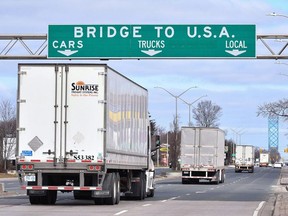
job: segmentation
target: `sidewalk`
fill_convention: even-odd
[[[284,166],[286,167],[282,167],[282,168],[279,181],[280,189],[280,191],[276,194],[276,198],[274,210],[273,216],[287,216],[288,214],[288,191],[287,193],[288,185],[288,167]]]

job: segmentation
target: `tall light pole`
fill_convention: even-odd
[[[235,163],[236,151],[236,146],[238,144],[236,143],[241,144],[241,136],[244,132],[244,129],[241,129],[237,131],[231,128],[231,130],[235,133],[235,148],[233,148],[234,145],[232,145],[232,157],[234,160],[233,160]],[[239,140],[238,137],[240,138],[240,142],[238,143]]]
[[[207,95],[204,95],[202,96],[190,103],[187,102],[181,98],[178,98],[181,100],[186,104],[189,106],[189,124],[188,122],[189,126],[192,126],[191,119],[191,106],[196,102],[202,98],[205,97],[207,97]]]
[[[159,88],[164,90],[165,91],[173,97],[175,98],[176,110],[175,116],[176,132],[177,132],[178,126],[178,97],[179,99],[181,95],[182,96],[185,93],[192,88],[197,88],[197,86],[193,86],[187,89],[183,92],[181,94],[177,95],[172,94],[171,92],[166,89],[162,87],[157,86],[157,87],[154,88]],[[176,134],[176,141],[177,139],[177,133]]]

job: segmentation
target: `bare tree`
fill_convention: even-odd
[[[12,151],[13,151],[15,146],[11,145],[11,140],[14,140],[15,143],[16,131],[16,113],[15,108],[9,100],[2,100],[0,103],[0,162],[1,168],[6,170],[7,166],[6,164],[7,160],[13,153]]]
[[[169,155],[172,169],[175,170],[179,169],[180,165],[178,160],[179,160],[180,155],[181,151],[180,142],[181,138],[181,134],[179,131],[178,121],[176,124],[176,118],[174,115],[174,118],[173,122],[170,126],[171,130],[172,131],[168,132],[170,148],[169,146]]]
[[[198,103],[196,108],[193,108],[192,112],[193,114],[193,118],[194,118],[196,122],[196,126],[205,127],[218,127],[219,125],[218,121],[222,114],[222,109],[220,106],[213,104],[212,105],[212,101],[206,100],[207,101],[202,101]]]
[[[258,107],[257,116],[262,116],[264,117],[273,116],[275,115],[283,118],[284,120],[288,120],[288,99],[283,99],[276,102],[264,103],[263,105],[259,106]]]

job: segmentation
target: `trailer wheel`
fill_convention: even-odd
[[[54,205],[56,203],[57,197],[57,191],[55,190],[51,191],[46,191],[46,196],[41,197],[41,202],[42,200],[41,204]]]
[[[138,182],[138,180],[132,183],[131,191],[133,195],[131,197],[132,199],[137,200],[141,200],[145,199],[146,193],[146,179],[145,174],[142,170],[141,172],[138,172],[134,173],[134,177],[135,177],[140,180]]]
[[[112,177],[111,179],[111,183],[112,187],[110,187],[110,191],[111,197],[103,199],[105,200],[105,204],[109,205],[113,205],[117,203],[117,197],[120,195],[118,189],[119,191],[118,183],[119,185],[119,181],[118,178],[117,178],[115,173],[111,173]]]
[[[30,194],[29,199],[31,205],[36,205],[41,203],[41,197],[37,196],[31,196]]]
[[[220,172],[218,170],[216,174],[216,179],[213,183],[217,185],[219,184]]]
[[[147,197],[154,197],[154,189],[151,189],[147,195]]]
[[[144,172],[141,172],[140,175],[140,181],[138,185],[138,197],[137,195],[136,199],[141,200],[145,199],[146,191],[146,180]]]
[[[115,204],[118,204],[120,201],[120,177],[119,173],[116,173],[116,181],[117,189],[116,200]]]
[[[225,179],[225,171],[223,169],[221,172],[221,178],[220,183],[224,183]]]

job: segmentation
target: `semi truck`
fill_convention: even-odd
[[[247,171],[251,173],[255,172],[254,171],[254,146],[250,145],[236,145],[236,149],[235,172],[238,172]]]
[[[259,166],[260,167],[268,167],[269,163],[270,159],[269,161],[269,153],[260,153]]]
[[[95,204],[106,204],[113,205],[119,203],[121,197],[143,200],[145,197],[154,196],[154,167],[151,157],[150,125],[148,114],[148,93],[146,89],[116,71],[105,64],[18,64],[17,122],[17,168],[22,189],[26,190],[31,204],[55,204],[58,192],[72,192],[75,199],[89,199],[94,200]]]
[[[209,181],[216,184],[223,183],[225,179],[224,152],[225,139],[225,135],[224,131],[218,128],[194,127],[181,127],[181,164],[182,180],[182,184],[191,183],[197,183],[201,180]]]

